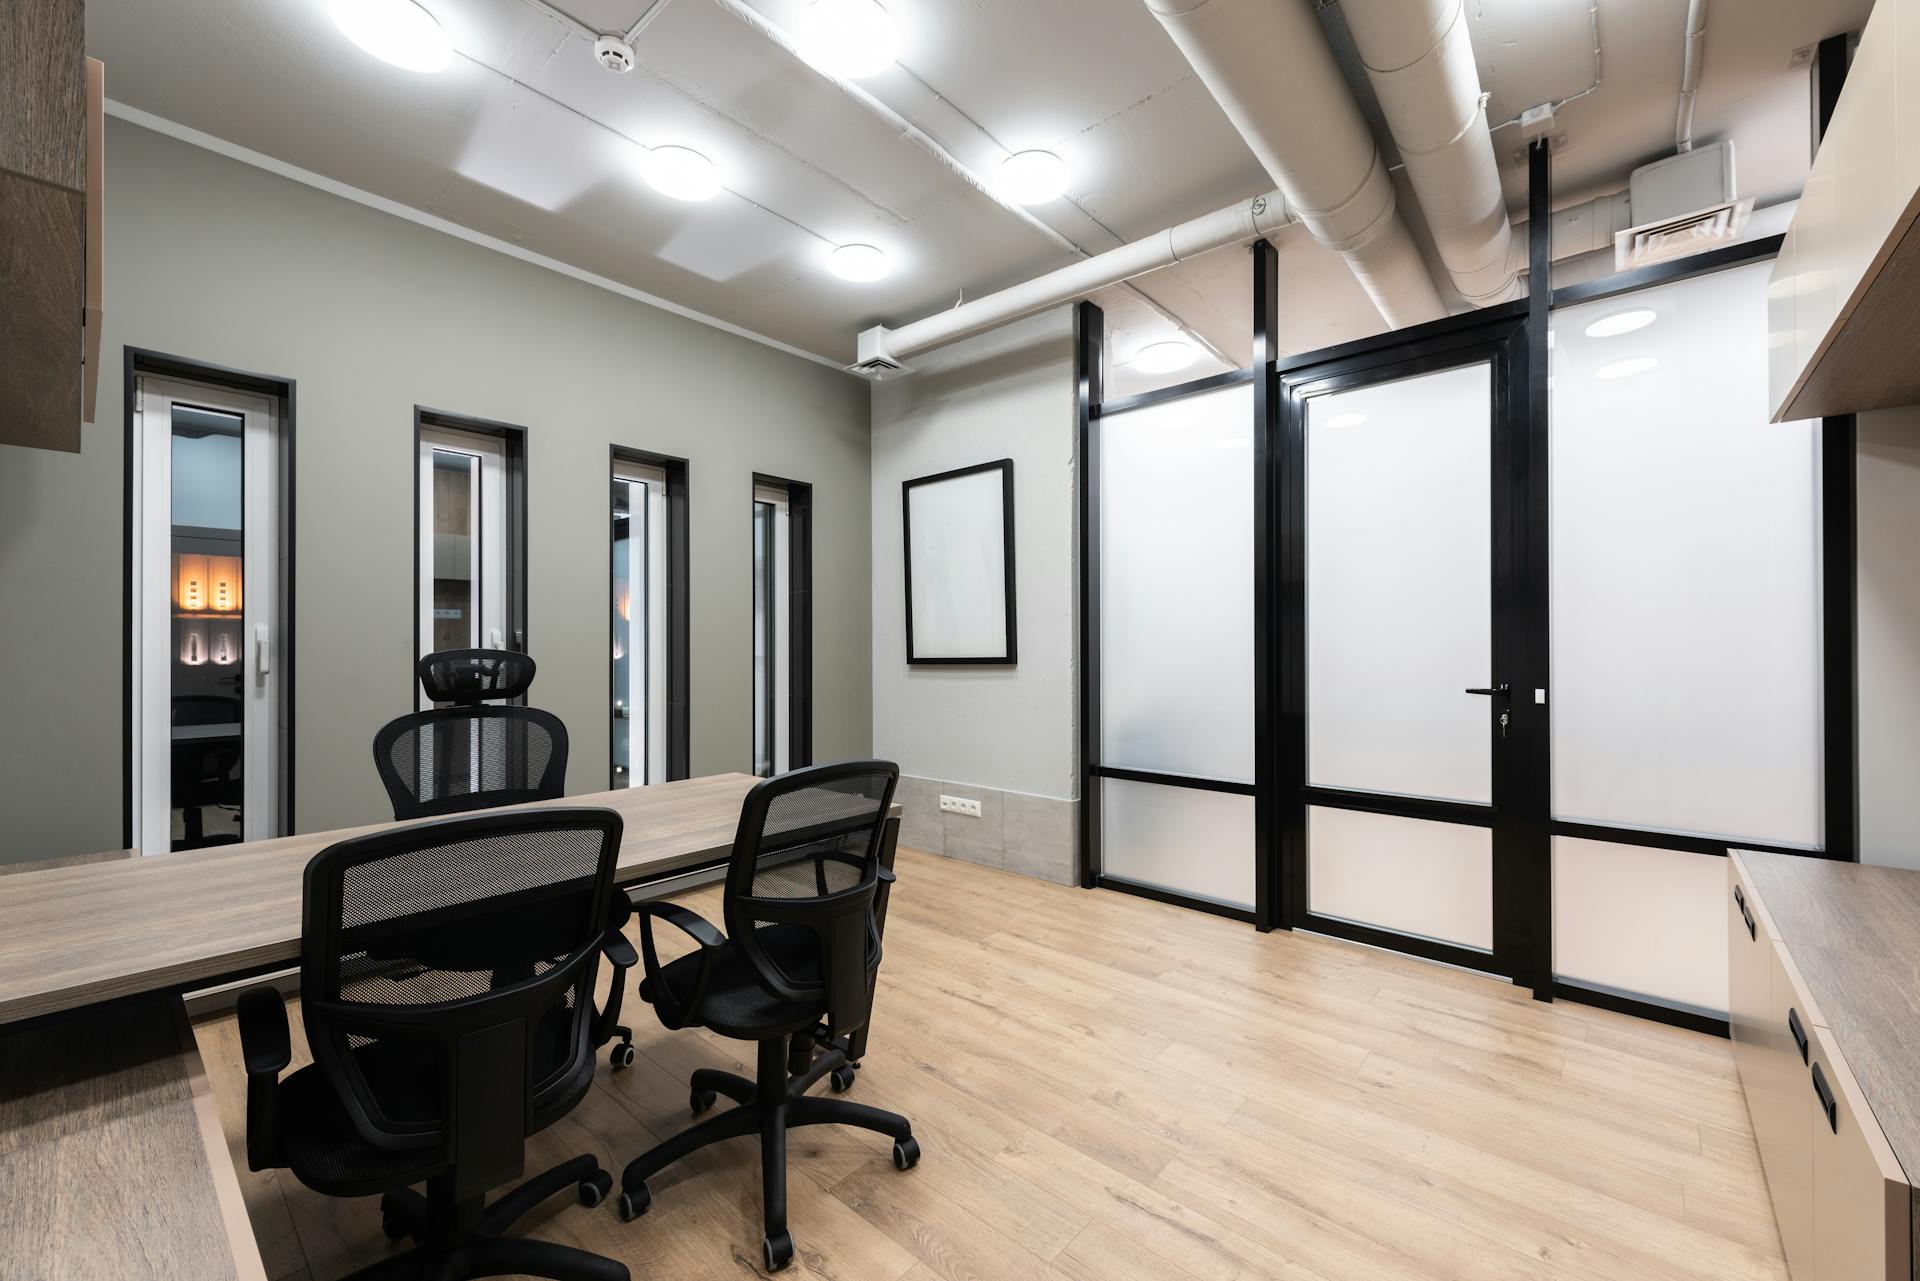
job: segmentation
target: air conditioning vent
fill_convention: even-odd
[[[912,372],[907,366],[889,354],[886,341],[888,332],[884,326],[874,326],[857,334],[856,362],[847,367],[848,371],[873,381],[884,381]]]
[[[1719,203],[1693,212],[1627,229],[1615,234],[1616,270],[1627,270],[1691,255],[1740,241],[1754,204],[1751,197]]]

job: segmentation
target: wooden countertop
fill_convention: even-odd
[[[152,856],[57,867],[0,877],[0,1025],[133,994],[211,985],[298,961],[303,871],[314,853],[341,838],[398,826],[383,824]],[[625,819],[617,880],[628,885],[722,858],[732,847],[742,800],[758,779],[746,774],[726,774],[539,803],[609,807]]]
[[[1734,855],[1745,869],[1778,936],[1792,958],[1814,1004],[1859,1083],[1883,1133],[1912,1183],[1920,1180],[1920,1076],[1920,871],[1845,863],[1824,859],[1737,850]]]
[[[126,1281],[265,1281],[265,1274],[193,1036],[177,997],[166,996],[123,1004],[0,1035],[0,1273],[27,1281],[112,1277]]]

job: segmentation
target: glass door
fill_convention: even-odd
[[[134,430],[134,617],[133,838],[143,854],[262,839],[277,833],[277,674],[274,666],[277,535],[276,412],[269,398],[144,376],[138,381]]]
[[[664,621],[667,608],[667,518],[669,505],[663,468],[624,460],[617,462],[612,476],[611,583],[612,631],[610,733],[612,786],[618,788],[666,780],[666,731],[667,650]]]
[[[518,636],[508,643],[506,448],[499,438],[423,425],[418,432],[418,611],[417,635],[421,654],[464,648],[518,648]],[[422,708],[431,706],[423,691],[416,694]]]
[[[1513,974],[1525,900],[1516,883],[1523,855],[1501,813],[1522,811],[1531,776],[1516,766],[1524,711],[1519,647],[1501,636],[1500,619],[1513,616],[1516,493],[1511,446],[1513,333],[1495,339],[1473,331],[1439,352],[1383,346],[1371,358],[1282,373],[1290,590],[1283,602],[1283,716],[1294,726],[1292,776],[1301,782],[1282,824],[1292,886],[1289,913],[1292,924],[1461,965]]]

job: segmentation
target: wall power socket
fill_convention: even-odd
[[[980,801],[966,798],[951,796],[942,794],[939,799],[939,806],[942,811],[974,818],[982,818],[982,809]]]

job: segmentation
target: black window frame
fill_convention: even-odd
[[[667,518],[667,617],[665,621],[667,682],[666,781],[679,781],[691,777],[690,760],[690,464],[686,458],[613,443],[609,447],[606,475],[609,481],[605,584],[611,585],[613,575],[611,479],[622,462],[658,468],[666,475]],[[614,624],[609,611],[608,624],[607,708],[611,709],[615,694],[611,656]],[[610,723],[606,772],[610,790],[630,786],[614,776]]]
[[[796,769],[812,764],[813,538],[813,484],[757,471],[752,475],[752,490],[773,489],[785,492],[787,504],[788,580],[784,614],[769,610],[768,627],[776,629],[783,617],[788,631],[788,695],[785,718],[789,769]],[[768,716],[777,736],[782,722],[774,695],[774,680],[767,680]],[[769,655],[773,654],[777,633],[767,637]]]
[[[420,449],[423,431],[437,428],[501,441],[505,463],[505,599],[503,603],[503,648],[512,652],[529,653],[528,586],[528,430],[524,426],[451,412],[415,404],[413,414],[411,474],[413,478],[413,583],[412,614],[413,652],[408,667],[408,706],[418,703],[417,664],[423,653],[420,629],[421,577]],[[524,695],[511,701],[524,705]]]

